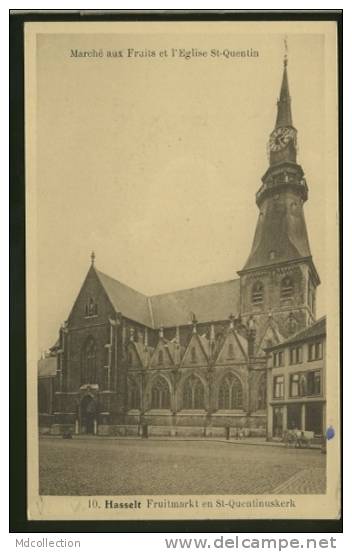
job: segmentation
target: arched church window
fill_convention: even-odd
[[[204,386],[200,378],[195,376],[190,376],[185,382],[183,388],[183,409],[204,409],[205,407]]]
[[[193,347],[191,349],[191,362],[194,363],[197,361],[196,349],[197,348]]]
[[[128,405],[129,409],[139,409],[140,407],[140,390],[138,384],[133,380],[129,380],[128,383]]]
[[[252,288],[252,303],[255,304],[259,304],[263,302],[264,288],[262,282],[255,282]]]
[[[266,378],[263,374],[259,382],[258,389],[257,410],[262,410],[266,409],[266,401],[267,391]]]
[[[282,279],[281,284],[281,288],[280,293],[281,299],[287,299],[292,297],[293,295],[293,282],[291,277],[287,276],[286,276]]]
[[[90,297],[85,307],[85,316],[89,316],[88,317],[92,316],[96,316],[98,313],[98,306],[94,299],[91,297]]]
[[[81,379],[83,384],[97,384],[96,361],[96,346],[95,341],[93,337],[89,337],[85,343],[83,347],[82,356],[82,375]]]
[[[243,394],[242,385],[238,377],[233,374],[228,374],[222,381],[219,388],[218,407],[219,409],[224,410],[240,409],[243,408]]]
[[[157,377],[152,385],[151,392],[151,409],[170,409],[170,391],[168,383],[165,379],[161,377]]]
[[[164,360],[164,357],[163,352],[164,351],[160,350],[158,352],[158,364],[163,364]]]

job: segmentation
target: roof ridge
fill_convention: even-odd
[[[241,279],[239,278],[233,278],[228,280],[223,281],[213,282],[209,284],[202,284],[202,285],[185,288],[173,290],[174,291],[165,292],[149,296],[151,300],[152,299],[154,298],[177,293],[187,291],[189,291],[206,287],[210,287],[210,286],[229,283],[234,281],[238,281]]]
[[[142,295],[149,300],[153,298],[185,291],[190,291],[196,289],[213,286],[214,285],[224,284],[240,280],[240,278],[235,278],[214,282],[207,284],[203,284],[196,286],[178,289],[166,292],[159,293],[148,295],[126,284],[120,280],[109,275],[95,268],[97,274],[110,279],[141,295]]]
[[[122,285],[136,293],[140,294],[141,295],[147,299],[150,297],[146,295],[138,290],[134,288],[133,288],[127,284],[126,284],[120,280],[109,275],[97,269],[95,269],[98,275],[102,275],[102,276],[110,279]]]

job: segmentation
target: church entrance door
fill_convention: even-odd
[[[89,394],[82,399],[81,406],[81,429],[82,433],[90,434],[94,434],[94,429],[96,418],[96,404],[93,398]]]

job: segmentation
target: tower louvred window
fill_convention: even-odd
[[[284,277],[281,283],[281,298],[284,299],[291,298],[293,295],[293,283],[292,279],[288,276]]]
[[[263,284],[261,282],[257,282],[253,285],[252,292],[252,303],[254,304],[258,304],[263,302],[263,298],[264,292]]]

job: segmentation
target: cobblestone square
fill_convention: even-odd
[[[40,443],[40,495],[120,495],[187,494],[322,494],[326,492],[326,457],[319,450],[307,449],[288,449],[276,446],[252,445],[241,443],[199,440],[195,441],[125,439],[107,439],[101,438],[64,440],[55,438],[41,438]]]

